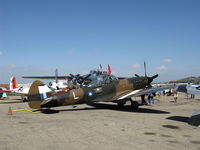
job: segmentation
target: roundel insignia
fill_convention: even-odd
[[[93,96],[93,92],[89,91],[88,94],[89,97],[92,97]]]

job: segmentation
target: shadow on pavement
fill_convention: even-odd
[[[188,123],[189,119],[189,117],[179,116],[172,116],[165,119],[176,121],[187,123]]]
[[[117,111],[127,112],[138,113],[144,113],[159,114],[169,114],[170,112],[158,110],[146,108],[139,108],[138,110],[134,110],[131,106],[126,106],[123,108],[118,108],[114,103],[113,105],[111,104],[94,103],[93,103],[88,103],[90,104],[86,104],[93,107],[94,108],[79,108],[69,109],[57,110],[60,111],[77,111],[92,110],[105,109]]]

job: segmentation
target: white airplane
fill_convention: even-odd
[[[70,77],[70,79],[73,77],[69,76],[58,76],[58,69],[56,69],[55,72],[55,76],[36,76],[30,77],[32,76],[27,77],[23,76],[22,78],[27,78],[40,79],[44,79],[53,80],[51,83],[50,81],[48,85],[50,89],[56,92],[62,92],[63,90],[67,90],[68,88],[68,84],[69,84],[68,80]]]
[[[55,81],[49,82],[49,87],[53,90],[58,90],[68,88],[68,80],[57,80],[59,81],[53,80]]]
[[[199,95],[200,97],[200,85],[198,84],[189,84],[185,85],[180,85],[175,88],[176,91],[186,93],[195,95]]]
[[[185,85],[180,85],[175,88],[176,91],[186,93],[195,95],[199,95],[200,97],[200,85],[198,84],[189,84]],[[196,110],[188,120],[188,124],[195,126],[199,126],[200,128],[200,110],[197,110],[197,112]]]
[[[27,101],[27,97],[30,87],[28,86],[23,86],[17,87],[16,78],[17,77],[11,77],[10,81],[9,90],[0,90],[0,93],[10,93],[11,95],[20,96],[21,96],[23,102]],[[42,90],[47,91],[45,92],[50,91],[48,86],[46,85],[45,84],[42,88]]]

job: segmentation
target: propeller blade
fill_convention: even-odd
[[[80,75],[81,74],[75,74],[77,75],[70,74],[70,76],[73,80],[74,83],[79,83],[80,85],[84,83],[85,82],[89,82],[87,83],[91,82],[91,79],[87,79],[92,75],[90,74],[86,75],[85,77]]]
[[[86,82],[88,83],[91,82],[91,79],[87,79],[92,75],[90,74],[86,75],[85,77],[81,76],[79,77],[78,82],[80,84],[82,84]]]
[[[70,73],[69,75],[73,78],[76,77],[74,75]]]
[[[145,77],[147,77],[146,66],[146,62],[144,60],[144,65]]]
[[[160,75],[157,74],[151,77],[152,79],[152,80],[158,77]]]
[[[141,77],[139,75],[135,74],[136,77]]]

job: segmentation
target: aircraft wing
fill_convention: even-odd
[[[165,86],[161,87],[156,87],[156,88],[154,87],[145,89],[141,89],[128,92],[130,93],[125,92],[127,93],[123,95],[121,93],[120,96],[117,97],[117,100],[127,99],[132,97],[136,97],[144,95],[149,95],[147,94],[155,93],[157,92],[167,90],[165,89],[175,88],[175,86]]]
[[[190,94],[199,95],[200,95],[200,85],[190,85],[184,84],[186,85],[180,85],[175,88],[176,91]]]
[[[13,91],[9,90],[0,90],[0,93],[11,93]]]
[[[70,80],[73,78],[69,76],[56,76],[58,77],[54,76],[22,76],[22,78],[36,79],[57,79],[55,78],[60,79]]]
[[[8,95],[19,96],[23,96],[28,94],[26,93],[22,93],[14,92],[10,90],[0,90],[0,93],[7,93]]]

